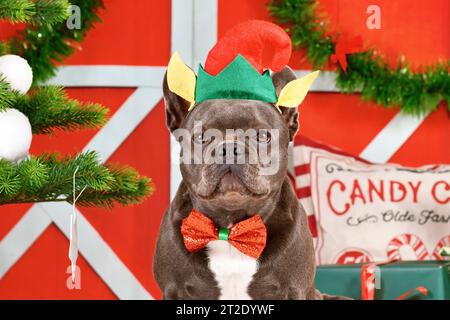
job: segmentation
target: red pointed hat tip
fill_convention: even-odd
[[[259,20],[251,20],[239,24],[230,29],[226,33],[209,52],[204,68],[208,73],[214,76],[219,73],[240,54],[261,73],[266,69],[270,69],[275,72],[279,72],[288,64],[291,54],[292,47],[289,35],[279,26],[270,22]],[[272,54],[268,65],[264,65],[266,58],[264,54],[266,50]]]

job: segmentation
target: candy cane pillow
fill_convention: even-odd
[[[441,248],[450,244],[450,165],[433,165],[416,168],[408,168],[396,165],[374,165],[331,148],[303,139],[297,139],[294,149],[295,182],[299,198],[311,220],[315,220],[316,227],[311,230],[316,237],[316,257],[319,264],[337,263],[342,264],[375,261],[398,260],[418,260],[441,259],[438,253]]]

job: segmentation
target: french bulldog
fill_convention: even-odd
[[[189,102],[169,90],[166,76],[163,83],[167,125],[172,134],[180,128],[193,132],[196,121],[201,121],[203,131],[214,127],[226,136],[223,145],[233,144],[235,137],[226,135],[227,129],[265,129],[278,131],[278,155],[274,161],[277,169],[272,175],[261,174],[265,164],[261,162],[235,164],[181,163],[180,167],[183,179],[173,200],[164,216],[161,224],[154,257],[154,276],[163,294],[163,299],[322,299],[327,297],[320,294],[314,287],[315,263],[313,243],[308,226],[305,211],[299,203],[287,174],[288,158],[288,145],[293,139],[299,127],[297,108],[280,108],[281,112],[272,104],[254,100],[224,99],[215,99],[204,101],[189,111]],[[257,260],[242,253],[225,241],[220,240],[212,241],[203,249],[194,253],[187,251],[180,231],[182,222],[193,209],[198,210],[212,220],[217,227],[227,228],[256,214],[262,218],[267,231],[266,246]],[[271,76],[277,95],[287,83],[297,78],[288,66]],[[240,152],[249,153],[249,141],[246,145],[220,149],[225,158],[230,151],[236,155]],[[268,133],[256,136],[256,144],[272,144]],[[191,136],[194,143],[208,144],[213,143],[201,135]]]

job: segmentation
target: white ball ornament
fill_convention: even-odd
[[[4,111],[0,111],[0,159],[4,159],[15,162],[23,159],[28,156],[32,138],[32,129],[28,118],[21,112],[15,109],[7,109]]]
[[[18,91],[23,94],[27,93],[30,88],[32,84],[33,76],[32,70],[27,61],[21,57],[16,55],[11,55],[10,54],[6,55],[0,56],[0,77],[4,77],[6,81],[10,84],[11,88]]]

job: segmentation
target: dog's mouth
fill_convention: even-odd
[[[216,188],[213,193],[215,193],[221,195],[225,195],[228,193],[236,193],[244,195],[252,195],[252,193],[245,185],[240,179],[239,177],[234,174],[230,171],[227,171],[229,172],[225,173],[217,185]]]
[[[267,195],[268,191],[259,180],[260,179],[256,173],[257,172],[252,172],[252,168],[247,168],[232,166],[227,167],[229,168],[221,168],[219,174],[216,173],[215,177],[210,177],[209,191],[199,195],[204,199],[223,198],[232,200],[233,199],[258,198]]]

